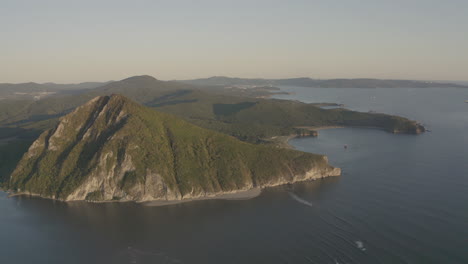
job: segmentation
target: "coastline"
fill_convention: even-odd
[[[211,200],[248,200],[256,197],[260,195],[263,189],[258,187],[247,190],[237,191],[231,193],[227,193],[211,196],[206,196],[202,197],[192,198],[177,200],[156,200],[150,201],[136,202],[144,206],[155,207],[168,205],[172,205],[190,202],[194,201]]]
[[[292,139],[296,138],[309,137],[318,137],[318,133],[319,130],[333,129],[340,128],[345,128],[345,126],[302,126],[300,127],[296,127],[299,128],[306,129],[310,131],[313,131],[318,132],[315,136],[312,135],[308,136],[295,135],[295,134],[287,136],[276,136],[266,140],[277,145],[278,147],[283,148],[291,149],[295,149],[294,146],[290,145],[289,142]]]
[[[26,192],[21,192],[15,193],[10,191],[0,189],[1,192],[5,192],[7,194],[7,198],[20,197],[25,197],[43,199],[68,203],[83,203],[81,202],[90,203],[129,203],[129,202],[142,205],[142,206],[155,207],[180,204],[194,201],[215,200],[225,200],[234,201],[249,200],[259,196],[264,188],[274,187],[288,184],[292,184],[302,182],[316,181],[328,177],[333,177],[339,175],[330,175],[326,176],[322,176],[317,178],[304,179],[291,182],[282,182],[262,187],[257,187],[245,190],[237,190],[229,192],[215,194],[211,194],[207,196],[200,196],[192,198],[188,198],[179,200],[149,200],[145,201],[125,200],[109,200],[101,201],[79,200],[65,200],[42,196],[38,194]]]
[[[21,192],[15,193],[10,191],[0,190],[1,191],[6,193],[8,198],[25,196],[31,198],[36,198],[71,203],[78,203],[82,202],[91,203],[126,203],[131,202],[145,206],[162,206],[180,204],[194,201],[213,200],[249,200],[259,196],[264,188],[272,187],[300,182],[314,181],[328,177],[339,176],[342,171],[338,168],[333,168],[339,170],[339,174],[331,175],[322,175],[318,177],[313,177],[306,179],[295,180],[291,182],[279,182],[261,187],[257,187],[245,190],[235,190],[230,192],[210,194],[206,196],[201,196],[177,200],[148,200],[144,201],[126,200],[109,200],[101,201],[79,200],[65,200],[42,196],[38,194],[26,192]]]
[[[195,195],[189,194],[180,199],[174,200],[157,199],[153,200],[150,199],[146,200],[129,200],[125,199],[119,200],[65,200],[54,197],[43,196],[39,194],[26,191],[18,192],[14,192],[10,190],[4,191],[8,194],[7,198],[26,196],[30,198],[34,197],[37,198],[65,202],[85,202],[96,203],[131,202],[145,206],[163,206],[203,200],[246,200],[254,198],[260,195],[263,188],[271,187],[299,182],[312,181],[328,177],[341,175],[341,169],[339,168],[329,166],[327,157],[323,155],[323,161],[327,164],[327,168],[319,167],[315,167],[315,166],[303,174],[296,175],[291,179],[279,178],[274,181],[268,182],[261,187],[256,187],[248,189],[233,190],[224,192],[197,194]],[[285,137],[287,139],[293,137]]]
[[[26,192],[22,192],[14,193],[0,189],[0,191],[5,192],[8,198],[16,197],[20,197],[24,196],[37,198],[71,203],[76,202],[104,203],[116,203],[132,202],[146,206],[160,206],[176,204],[184,203],[193,201],[204,200],[246,200],[254,198],[261,194],[262,188],[258,187],[246,190],[235,191],[207,196],[177,200],[155,200],[143,201],[123,200],[101,201],[74,200],[65,200],[48,197],[40,196],[42,195]]]
[[[318,131],[323,130],[329,129],[346,128],[372,129],[374,129],[384,131],[395,134],[412,134],[399,131],[389,131],[383,128],[374,126],[300,126],[296,128],[306,129],[310,131],[314,131],[318,133],[314,136],[304,136],[298,135],[280,136],[276,136],[271,138],[267,140],[273,143],[276,143],[278,147],[289,148],[289,149],[293,149],[295,148],[291,145],[289,143],[290,140],[295,138],[308,137],[317,137],[319,136]],[[419,134],[421,133],[415,133],[417,134],[415,135]]]
[[[0,190],[8,194],[7,198],[18,196],[26,196],[44,199],[56,200],[66,202],[89,202],[93,203],[132,202],[146,206],[161,206],[179,204],[193,201],[210,200],[246,200],[254,198],[260,195],[263,188],[271,187],[277,185],[271,185],[273,186],[258,187],[246,190],[239,190],[223,193],[213,193],[206,196],[202,196],[182,199],[180,200],[149,200],[145,201],[123,200],[92,201],[80,200],[67,200],[69,201],[48,197],[44,197],[38,194],[26,192],[21,192],[15,193],[8,190]],[[290,139],[305,137],[317,137],[318,133],[311,135],[307,135],[305,136],[297,134],[286,136],[275,136],[266,140],[282,148],[294,149],[294,146],[289,144]],[[302,126],[296,128],[301,128],[316,132],[321,130],[351,127],[352,128],[354,126]],[[385,130],[378,127],[357,127],[356,128],[374,129]],[[309,179],[313,181],[317,179]]]
[[[300,128],[307,129],[312,131],[316,131],[328,129],[343,128],[345,128],[345,126],[299,126],[296,128]]]

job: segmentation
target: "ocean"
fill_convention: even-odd
[[[100,204],[81,202],[66,203],[44,199],[21,197],[8,198],[6,193],[0,192],[0,263],[254,263],[468,263],[468,103],[468,89],[442,88],[349,89],[280,87],[291,94],[274,96],[276,98],[315,102],[341,103],[351,110],[373,111],[404,116],[421,122],[431,131],[420,135],[397,135],[374,129],[340,128],[319,131],[319,137],[295,138],[289,142],[298,150],[327,155],[331,164],[342,168],[343,176],[267,189],[258,197],[248,200],[205,200],[159,207],[150,207],[132,203],[110,203]]]

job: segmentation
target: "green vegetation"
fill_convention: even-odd
[[[353,126],[376,127],[390,132],[407,133],[419,133],[424,131],[423,127],[405,118],[382,114],[363,113],[341,109],[322,109],[314,105],[292,101],[263,99],[240,96],[208,88],[194,87],[184,83],[159,81],[149,76],[137,76],[74,95],[64,95],[52,96],[39,101],[25,100],[2,100],[0,106],[0,141],[12,142],[10,147],[0,148],[1,155],[8,156],[3,163],[8,165],[0,165],[1,178],[5,181],[12,165],[26,147],[20,144],[28,145],[42,132],[55,127],[59,118],[96,96],[120,93],[155,110],[177,116],[195,125],[229,135],[250,143],[261,143],[274,136],[286,136],[305,133],[304,129],[297,127],[316,126]],[[52,188],[51,192],[61,191],[69,194],[82,180],[80,175],[85,175],[89,161],[108,139],[102,136],[97,143],[90,144],[80,143],[69,145],[63,155],[55,157],[47,156],[51,161],[62,163],[61,169],[63,176],[69,178],[68,182],[76,182],[70,187],[58,185]],[[31,171],[39,169],[37,164],[29,164]],[[110,135],[120,128],[116,127],[105,132]],[[10,151],[17,144],[24,147]],[[81,171],[73,170],[77,164]],[[51,184],[43,184],[50,188]],[[69,174],[72,170],[75,174]]]
[[[87,194],[85,198],[86,201],[102,201],[104,198],[102,191],[98,190],[96,191],[94,191]]]
[[[174,82],[162,82],[148,76],[139,76],[112,83],[83,94],[71,96],[57,96],[34,102],[30,102],[21,107],[17,106],[18,110],[8,112],[4,111],[3,118],[0,114],[0,125],[22,127],[29,126],[39,130],[52,127],[57,117],[69,112],[76,107],[98,95],[122,94],[138,102],[160,111],[173,114],[199,126],[225,133],[250,142],[258,142],[267,137],[282,135],[288,135],[296,133],[297,127],[306,126],[338,125],[355,126],[369,126],[381,128],[391,132],[416,133],[423,129],[414,122],[404,118],[381,114],[363,113],[341,109],[322,109],[312,104],[301,103],[296,101],[272,100],[227,95],[221,92],[214,92],[212,88],[196,89],[188,85]],[[35,127],[42,123],[42,127]]]
[[[77,191],[82,184],[91,177],[96,183],[94,190],[85,192],[83,199],[96,201],[116,199],[122,197],[138,200],[141,196],[143,186],[154,186],[154,180],[160,177],[161,181],[158,186],[168,189],[183,196],[195,193],[209,193],[261,186],[286,178],[304,174],[312,168],[330,168],[322,156],[262,145],[255,145],[239,141],[233,137],[198,127],[169,114],[158,112],[135,103],[120,95],[109,97],[100,97],[84,105],[74,112],[62,118],[56,127],[43,133],[33,145],[12,174],[9,187],[18,191],[27,191],[45,196],[65,199]],[[115,191],[107,196],[102,190],[103,186]]]
[[[126,171],[120,183],[120,188],[127,192],[131,191],[131,188],[137,184],[138,182],[136,171],[128,171],[127,173]],[[109,163],[110,165],[110,162]]]
[[[275,136],[297,134],[301,132],[297,127],[310,126],[355,126],[380,128],[390,132],[411,133],[419,133],[425,129],[416,123],[405,118],[383,114],[363,113],[342,109],[322,109],[311,104],[307,104],[294,101],[278,100],[251,100],[247,102],[211,104],[211,109],[199,107],[210,105],[207,101],[174,105],[158,108],[159,110],[176,114],[183,117],[188,121],[203,127],[231,135],[245,141],[258,142],[263,139]]]

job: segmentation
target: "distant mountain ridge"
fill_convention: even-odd
[[[468,88],[468,85],[464,85],[455,83],[441,82],[428,81],[375,79],[369,78],[347,79],[314,79],[306,77],[281,79],[259,79],[235,78],[220,76],[216,76],[208,78],[188,80],[181,80],[181,82],[202,86],[206,85],[215,86],[258,85],[276,85],[322,88],[396,88],[400,87],[405,88],[418,88],[441,87]]]

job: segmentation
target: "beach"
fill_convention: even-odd
[[[245,200],[255,198],[261,194],[261,188],[253,188],[253,189],[238,191],[211,196],[184,199],[180,200],[158,200],[143,202],[140,203],[145,206],[161,206],[177,204],[195,201],[204,200]]]

